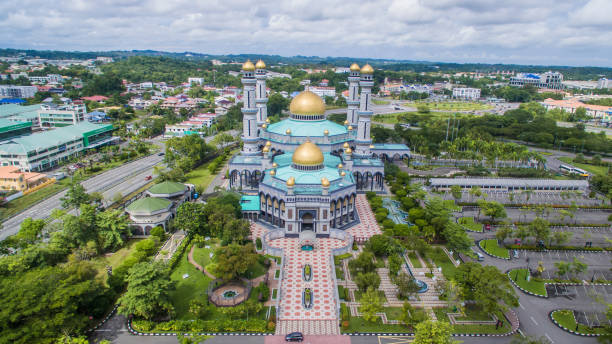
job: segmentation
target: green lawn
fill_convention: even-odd
[[[358,302],[360,301],[363,293],[359,290],[355,290],[357,291],[354,291],[355,301]],[[383,302],[386,302],[386,297],[383,291],[379,290],[377,291],[379,295],[383,300]]]
[[[570,157],[560,157],[559,160],[585,170],[593,174],[603,176],[607,175],[608,169],[608,167],[589,164],[577,163],[573,162],[573,159]]]
[[[118,267],[132,252],[136,243],[143,239],[129,239],[124,247],[111,254],[95,257],[92,261],[98,271],[97,276],[106,279],[107,273],[106,267],[110,266],[114,269]]]
[[[519,286],[524,289],[534,294],[543,296],[547,296],[545,285],[543,281],[536,281],[532,276],[529,282],[525,279],[528,273],[527,269],[516,269],[510,271],[509,274],[510,278]]]
[[[384,307],[384,313],[386,313],[387,319],[390,320],[399,320],[402,314],[402,307]]]
[[[479,242],[480,247],[484,249],[489,254],[504,258],[510,258],[509,254],[509,250],[505,248],[499,247],[498,243],[496,239],[486,239]]]
[[[212,174],[208,168],[209,163],[202,165],[186,174],[185,177],[187,178],[186,182],[205,188],[207,188],[214,178],[216,174]]]
[[[483,225],[475,222],[473,217],[461,217],[457,219],[457,222],[472,231],[479,232],[483,232]]]
[[[410,260],[410,261],[414,268],[422,268],[422,264],[421,262],[418,258],[416,253],[412,251],[408,253],[408,257]]]
[[[573,314],[573,311],[569,310],[559,310],[552,313],[552,317],[561,325],[568,329],[573,330],[571,331],[576,331],[576,323],[575,318]],[[605,332],[605,328],[592,328],[579,323],[577,332],[586,334],[601,333]]]
[[[457,271],[457,267],[451,262],[448,256],[440,247],[437,247],[429,253],[429,257],[437,266],[442,268],[442,273],[447,280],[453,279]]]
[[[189,304],[192,300],[196,299],[205,304],[207,303],[207,289],[211,279],[201,272],[188,262],[188,255],[189,249],[188,247],[180,262],[171,274],[171,280],[175,282],[177,288],[169,295],[174,306],[177,319],[194,319],[193,315],[189,311]],[[190,276],[183,279],[183,274],[187,274]],[[222,315],[212,307],[210,308],[216,311],[221,317]]]
[[[373,116],[372,121],[378,123],[391,124],[395,124],[399,122],[398,120],[398,116],[397,112],[392,114],[378,114]]]
[[[218,245],[215,241],[212,240],[208,242],[210,246],[208,249],[204,247],[200,248],[196,246],[193,256],[195,261],[199,264],[207,269],[210,273],[214,274],[214,266],[215,264],[209,254],[214,252]],[[245,274],[246,277],[252,279],[260,276],[266,273],[267,269],[266,267],[257,261],[254,265],[249,268]]]
[[[496,316],[504,322],[503,326],[495,330],[495,325],[453,325],[453,333],[470,333],[493,334],[498,334],[507,333],[511,328],[509,323],[506,319],[501,312],[497,312]],[[449,321],[447,314],[448,310],[447,308],[433,308],[434,313],[439,321]],[[477,312],[479,315],[474,315],[473,313],[469,313],[469,307],[466,310],[466,315],[469,314],[465,320],[469,319],[471,320],[490,320],[493,319],[489,316],[484,319],[481,319],[484,317]]]
[[[349,321],[349,329],[341,331],[344,333],[361,332],[393,332],[397,333],[402,332],[410,332],[409,328],[402,325],[383,324],[379,317],[375,322],[370,322],[366,321],[361,317],[356,317],[352,316]]]
[[[381,100],[373,99],[372,102],[373,103],[377,105],[386,105],[390,104],[390,101],[385,100]]]

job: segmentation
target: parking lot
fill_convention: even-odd
[[[612,286],[605,286],[597,285],[599,286],[589,285],[591,286],[583,285],[569,285],[549,284],[546,288],[549,299],[550,298],[564,297],[570,299],[577,299],[575,298],[585,299],[590,298],[594,299],[597,294],[605,299],[609,299],[612,294]]]
[[[560,191],[545,191],[521,192],[496,191],[480,190],[487,195],[486,200],[495,201],[505,204],[538,204],[543,205],[547,204],[562,205],[570,205],[574,203],[578,206],[595,206],[604,204],[602,200],[595,198],[592,199],[585,196],[582,192],[568,191],[564,192]],[[475,202],[478,198],[471,196],[468,191],[463,191],[460,202]],[[442,195],[444,199],[454,199],[451,193],[449,192]]]
[[[525,267],[529,266],[534,271],[541,261],[545,269],[541,276],[546,279],[552,279],[561,277],[556,274],[557,270],[555,263],[560,261],[571,262],[576,258],[587,265],[587,271],[579,274],[571,274],[561,278],[567,279],[573,277],[583,280],[595,280],[599,279],[612,280],[612,272],[610,270],[612,255],[610,252],[583,252],[561,251],[547,251],[539,252],[533,251],[517,250],[518,258],[514,258],[514,253],[511,252],[512,262],[519,263]]]

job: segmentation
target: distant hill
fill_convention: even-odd
[[[214,59],[226,62],[243,61],[247,59],[256,60],[260,58],[264,59],[268,65],[276,64],[299,65],[315,67],[320,66],[348,66],[354,62],[361,64],[369,63],[375,67],[388,70],[422,72],[442,71],[453,72],[466,72],[477,71],[484,72],[502,70],[539,73],[551,70],[559,71],[563,73],[566,79],[595,79],[604,76],[612,79],[612,68],[598,67],[549,66],[539,65],[499,64],[471,63],[456,63],[386,59],[370,59],[347,57],[291,56],[246,54],[228,55],[215,55],[192,52],[170,52],[151,50],[114,51],[94,51],[90,52],[68,51],[33,50],[21,49],[0,49],[0,56],[22,56],[52,59],[88,59],[100,56],[108,56],[117,59],[121,59],[133,56],[161,56],[180,59],[197,60],[210,60]]]

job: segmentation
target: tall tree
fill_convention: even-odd
[[[120,210],[107,210],[99,213],[96,216],[96,224],[98,228],[99,243],[103,250],[115,249],[123,245],[124,239],[128,234],[128,223],[127,216]]]
[[[204,204],[195,202],[185,202],[178,207],[174,223],[176,227],[192,235],[199,234],[197,235],[207,236],[211,234],[207,230],[207,217]]]
[[[449,222],[443,232],[444,239],[447,241],[448,248],[458,252],[462,252],[468,250],[473,244],[473,239],[468,235],[463,227],[458,224],[453,222]]]
[[[451,325],[447,322],[440,321],[426,320],[416,325],[415,337],[413,343],[416,344],[449,344],[453,342],[451,338],[452,330]]]
[[[360,301],[361,305],[360,309],[363,314],[364,320],[371,322],[375,321],[377,318],[376,313],[383,311],[383,300],[376,289],[370,287],[362,296]]]
[[[470,263],[461,264],[458,269],[455,277],[459,287],[461,296],[465,300],[473,300],[487,312],[493,312],[500,309],[505,310],[509,306],[513,307],[518,306],[518,299],[506,275],[502,273],[494,266],[483,266],[477,263],[469,262]]]
[[[127,278],[127,289],[123,296],[119,299],[120,306],[118,310],[121,314],[127,315],[134,314],[135,316],[147,319],[151,319],[158,315],[167,313],[173,310],[173,306],[169,294],[174,288],[174,284],[170,277],[170,273],[166,265],[160,262],[143,262],[135,265],[130,269]]]
[[[90,202],[90,196],[86,193],[85,189],[81,184],[77,182],[73,182],[67,191],[65,196],[60,199],[62,203],[62,207],[68,209],[75,207],[75,208],[79,208],[82,204],[86,204]]]
[[[226,281],[234,280],[240,275],[245,274],[250,267],[257,262],[257,254],[252,243],[241,245],[234,243],[228,244],[230,245],[220,247],[215,251],[214,258],[216,265],[214,273],[216,277],[220,278]]]

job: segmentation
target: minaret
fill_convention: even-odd
[[[243,117],[243,134],[241,138],[243,143],[242,155],[255,155],[259,153],[258,148],[257,123],[257,112],[255,90],[256,79],[254,75],[255,67],[253,63],[247,60],[242,66],[242,71],[243,77],[241,81],[243,85],[243,105],[242,109]]]
[[[347,120],[349,124],[354,127],[357,127],[358,121],[358,116],[357,112],[359,107],[359,91],[360,71],[360,67],[354,62],[350,67],[350,73],[348,78],[349,82],[349,95],[347,101],[348,108],[347,113]]]
[[[367,64],[361,68],[361,78],[359,83],[361,88],[360,101],[360,107],[358,113],[358,123],[357,134],[355,142],[356,144],[355,155],[362,157],[370,157],[371,155],[370,147],[371,141],[370,135],[371,117],[373,113],[371,105],[371,89],[373,85],[373,68],[368,64]]]
[[[266,90],[266,66],[264,62],[260,59],[255,66],[256,88],[256,95],[257,117],[257,124],[260,128],[266,121],[267,117],[267,104],[268,100]]]

